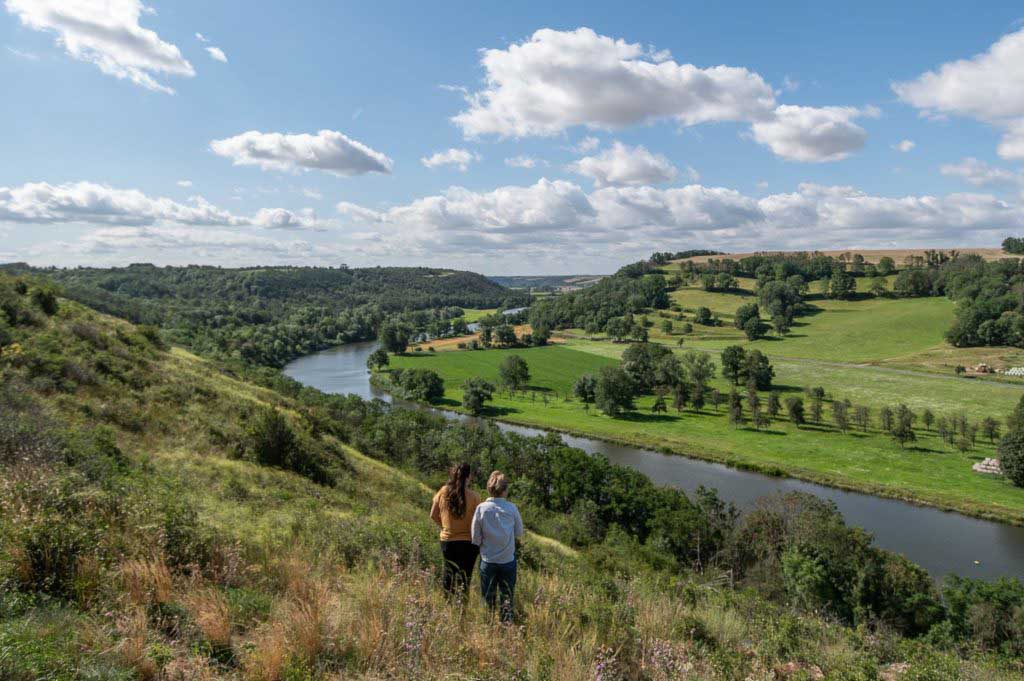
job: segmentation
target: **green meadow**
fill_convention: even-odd
[[[524,349],[414,353],[392,358],[392,367],[432,368],[445,380],[445,406],[458,408],[462,395],[460,386],[464,380],[477,375],[498,383],[498,365],[509,353],[521,356],[530,368],[529,390],[513,395],[499,389],[486,414],[510,422],[573,433],[691,456],[877,494],[931,504],[939,507],[1024,524],[1024,493],[1002,478],[980,475],[970,470],[973,463],[994,453],[994,447],[980,435],[975,447],[964,454],[947,446],[933,431],[917,425],[917,441],[902,448],[876,426],[879,407],[904,403],[919,414],[927,408],[940,417],[964,414],[974,422],[991,415],[1001,421],[1024,392],[1020,387],[1003,383],[871,366],[834,366],[811,360],[772,360],[776,371],[775,385],[785,398],[810,386],[824,386],[829,399],[848,400],[871,407],[873,424],[866,433],[852,428],[845,435],[832,426],[830,405],[826,405],[823,423],[796,428],[781,416],[764,431],[729,426],[724,405],[717,410],[709,403],[699,414],[691,410],[652,414],[653,396],[638,398],[635,411],[623,418],[610,418],[570,397],[574,381],[582,374],[615,364],[627,344],[571,339],[564,344]],[[711,384],[725,395],[732,386],[719,376]]]
[[[684,287],[671,294],[672,302],[681,306],[689,320],[697,307],[708,307],[722,320],[722,327],[695,326],[693,333],[685,337],[685,345],[713,351],[735,344],[758,349],[770,355],[857,363],[904,359],[911,364],[914,355],[945,345],[943,335],[953,318],[953,303],[944,297],[907,299],[877,298],[862,293],[862,298],[850,301],[826,299],[816,294],[809,296],[810,313],[799,317],[790,333],[782,339],[774,336],[748,342],[742,332],[731,325],[736,309],[757,299],[751,290],[754,281],[741,278],[742,292],[706,292],[697,287]],[[649,317],[656,322],[651,331],[651,339],[676,342],[682,322],[673,320],[674,332],[670,336],[660,330],[661,318],[656,314]],[[859,279],[858,283],[862,288],[866,281]]]

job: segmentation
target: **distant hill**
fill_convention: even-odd
[[[868,263],[877,263],[880,258],[887,256],[891,258],[899,265],[909,256],[924,256],[926,251],[949,251],[954,250],[962,254],[976,254],[987,260],[997,260],[1002,258],[1019,257],[1008,253],[999,248],[931,248],[907,248],[903,249],[879,249],[805,250],[833,257],[858,254],[862,255]],[[713,259],[731,259],[736,260],[754,255],[779,254],[804,251],[763,250],[758,251],[695,256],[683,259],[697,263],[703,263]]]
[[[573,290],[584,288],[594,284],[607,275],[538,275],[536,276],[494,276],[488,277],[494,282],[511,289]]]
[[[64,295],[96,309],[136,323],[155,325],[164,329],[169,339],[207,355],[239,358],[259,364],[279,366],[296,357],[337,344],[372,339],[385,316],[404,318],[413,328],[427,323],[435,314],[415,316],[419,312],[461,308],[514,307],[528,303],[528,296],[508,289],[477,273],[444,269],[407,267],[377,267],[371,268],[277,267],[228,268],[199,266],[167,267],[139,264],[118,268],[38,269],[16,264],[0,267],[8,272],[45,276],[60,285]]]

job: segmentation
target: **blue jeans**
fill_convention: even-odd
[[[489,563],[481,559],[479,566],[481,593],[485,602],[492,611],[500,598],[501,621],[506,622],[513,622],[513,599],[517,576],[517,564],[516,560],[501,564]]]

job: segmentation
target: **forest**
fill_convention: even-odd
[[[203,354],[280,367],[291,359],[338,344],[375,338],[384,318],[400,319],[414,331],[431,332],[433,323],[461,317],[461,308],[516,307],[528,303],[528,295],[511,291],[475,273],[427,268],[267,267],[234,269],[215,267],[157,267],[141,263],[122,268],[33,269],[18,264],[3,266],[8,273],[39,274],[59,285],[63,295],[93,308],[137,323],[160,327],[168,341],[181,344]]]

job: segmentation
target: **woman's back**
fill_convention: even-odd
[[[462,515],[456,515],[449,507],[447,500],[448,485],[444,485],[434,496],[431,511],[431,517],[441,525],[440,541],[471,541],[471,526],[475,510],[481,502],[479,494],[469,488],[465,489],[465,506]]]

